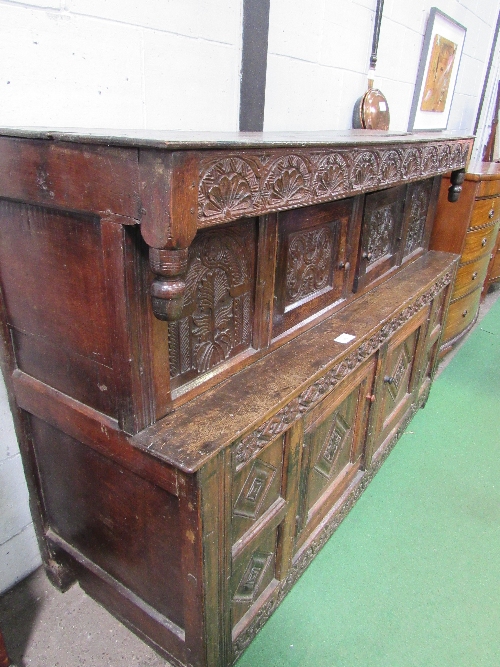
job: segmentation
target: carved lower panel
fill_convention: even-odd
[[[472,140],[431,142],[420,145],[411,144],[389,149],[385,146],[375,146],[363,149],[350,147],[335,149],[312,148],[304,149],[244,150],[234,154],[216,154],[201,160],[198,196],[198,225],[202,227],[247,216],[251,216],[348,197],[361,191],[386,187],[439,174],[451,169],[458,169],[465,166]]]
[[[380,330],[364,342],[353,352],[336,365],[323,376],[291,401],[257,429],[245,437],[236,445],[235,456],[238,467],[242,466],[255,455],[273,439],[283,432],[296,420],[317,404],[328,393],[349,373],[356,368],[372,354],[397,330],[423,308],[427,306],[442,289],[451,282],[453,271],[449,271],[429,290],[419,297],[396,317],[384,324]]]
[[[369,469],[358,474],[352,483],[325,518],[314,535],[297,555],[287,576],[280,582],[274,595],[256,614],[251,623],[241,632],[233,643],[233,663],[237,660],[259,632],[294,585],[348,514],[378,471],[392,450],[419,408],[424,406],[428,395],[427,389],[411,407],[392,437],[386,443],[380,454]]]
[[[173,386],[177,386],[197,375],[204,373],[238,353],[251,346],[255,273],[255,248],[256,238],[255,225],[230,225],[216,233],[209,231],[200,233],[190,247],[183,310],[179,320],[169,324],[170,376],[174,379]]]

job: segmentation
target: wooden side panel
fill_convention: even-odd
[[[132,225],[140,219],[140,203],[137,149],[117,148],[38,140],[25,140],[0,136],[0,196],[53,207],[92,212],[109,216],[124,216]]]
[[[31,417],[32,432],[43,497],[47,516],[47,527],[87,558],[182,629],[184,625],[183,593],[178,584],[181,572],[181,539],[179,521],[179,503],[177,498],[35,417]]]
[[[462,192],[457,202],[451,203],[447,201],[450,178],[445,176],[442,180],[435,220],[430,241],[430,249],[454,253],[461,255],[466,233],[474,203],[474,198],[477,188],[477,183],[467,180],[463,183]]]
[[[107,307],[106,281],[99,221],[94,217],[60,212],[13,202],[0,201],[0,274],[5,298],[8,323],[12,331],[18,366],[27,373],[109,415],[116,416],[113,378],[111,370],[113,355],[113,329]]]

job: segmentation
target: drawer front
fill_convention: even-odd
[[[490,198],[482,200],[476,200],[473,208],[470,225],[471,228],[478,227],[497,220],[500,216],[500,197]]]
[[[481,286],[478,284],[478,288],[473,292],[451,303],[449,308],[447,320],[445,328],[443,340],[446,342],[456,337],[463,331],[473,322],[478,311],[481,293]]]
[[[495,180],[485,180],[480,183],[478,192],[478,196],[481,197],[495,196],[500,194],[500,178]]]
[[[490,253],[493,247],[495,241],[497,225],[493,222],[489,227],[468,231],[466,235],[465,244],[461,259],[462,264],[473,261],[486,254]]]
[[[455,282],[455,286],[452,299],[456,299],[459,298],[475,290],[478,286],[482,286],[485,278],[489,262],[489,255],[485,255],[474,262],[463,265],[458,269]]]

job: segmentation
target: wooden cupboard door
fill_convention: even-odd
[[[415,256],[420,251],[428,247],[429,241],[434,215],[435,207],[438,191],[438,179],[431,178],[420,182],[409,184],[406,197],[402,235],[403,261]]]
[[[356,243],[348,233],[349,228],[357,226],[352,223],[355,199],[350,199],[288,211],[278,214],[278,246],[275,281],[275,291],[273,313],[273,337],[277,336],[326,307],[343,301],[352,291],[352,271],[354,247]]]
[[[386,189],[366,195],[362,226],[361,241],[358,259],[358,267],[355,285],[356,289],[361,289],[388,272],[401,262],[403,212],[405,199],[406,185]]]
[[[328,511],[332,508],[348,487],[363,466],[368,417],[372,399],[372,392],[376,358],[372,358],[349,377],[328,397],[323,400],[305,419],[302,452],[301,479],[295,550],[299,550],[304,543],[315,530]]]
[[[375,390],[376,399],[374,412],[370,428],[369,460],[377,458],[384,449],[385,445],[408,414],[411,409],[413,400],[417,393],[422,377],[422,372],[425,356],[426,333],[430,314],[430,305],[422,310],[396,333],[381,349],[378,363]]]

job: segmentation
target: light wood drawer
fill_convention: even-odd
[[[500,194],[500,178],[493,180],[485,180],[481,181],[479,187],[478,196],[481,197],[494,196]]]
[[[475,291],[451,303],[449,309],[443,338],[444,342],[448,341],[456,337],[470,325],[474,321],[479,305],[481,294],[480,285]]]
[[[474,262],[460,266],[457,272],[455,283],[455,286],[452,298],[453,300],[462,297],[480,286],[482,287],[487,271],[490,257],[489,255],[485,255]]]
[[[495,243],[497,226],[495,222],[489,226],[484,228],[468,231],[466,235],[465,243],[461,258],[461,263],[465,263],[473,261],[486,254],[490,253]]]
[[[493,260],[489,278],[489,282],[498,282],[500,279],[500,248],[496,253],[496,254]]]
[[[495,221],[500,217],[500,197],[481,200],[476,200],[474,204],[470,224],[470,228],[478,227]]]

